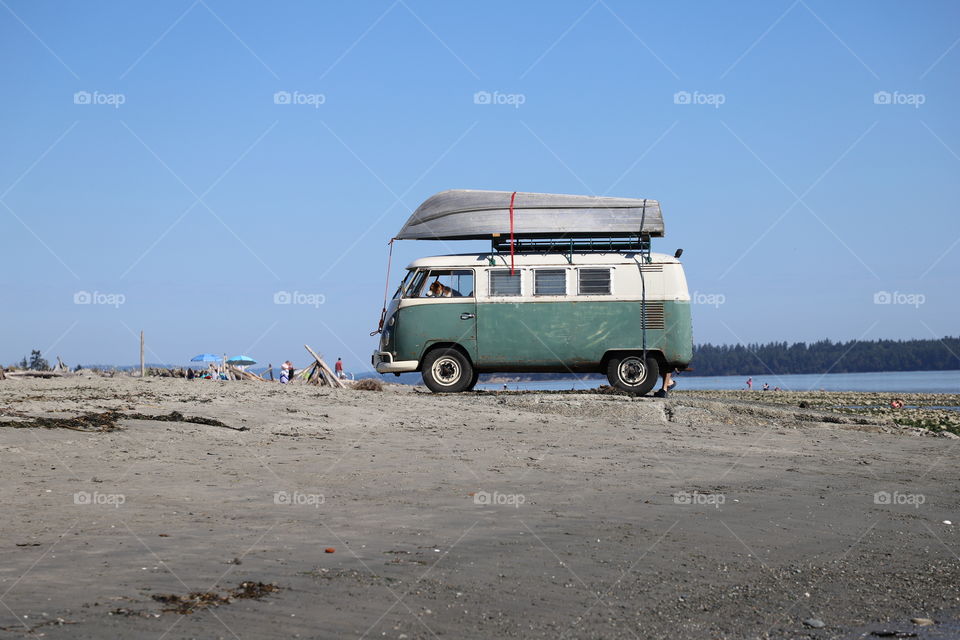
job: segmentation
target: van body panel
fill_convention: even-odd
[[[605,355],[610,351],[643,349],[640,301],[590,301],[578,300],[562,302],[479,303],[477,309],[477,341],[478,357],[475,361],[479,370],[516,371],[550,368],[559,370],[599,370]],[[663,328],[647,328],[647,350],[661,352],[666,362],[685,366],[692,358],[692,327],[689,301],[657,301],[663,308]],[[648,327],[652,323],[648,314]]]
[[[388,349],[396,354],[395,359],[403,361],[419,361],[433,344],[446,343],[458,344],[465,350],[472,361],[477,362],[477,326],[476,317],[477,305],[475,299],[465,298],[434,300],[423,304],[420,300],[401,302],[392,331],[393,349]]]

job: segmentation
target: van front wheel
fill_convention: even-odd
[[[628,354],[626,355],[613,357],[608,361],[607,372],[608,380],[612,386],[628,392],[640,395],[644,395],[651,391],[656,384],[659,376],[659,367],[656,359],[648,355],[644,362],[642,354]]]
[[[474,373],[472,365],[467,357],[461,352],[455,349],[437,349],[427,354],[424,360],[422,368],[422,375],[424,382],[429,389],[436,393],[455,393],[467,390],[474,378]]]

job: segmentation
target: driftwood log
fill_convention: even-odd
[[[46,378],[55,378],[64,377],[71,374],[65,372],[51,371],[18,370],[16,371],[7,372],[6,375],[11,378],[23,377]]]
[[[335,388],[345,389],[346,385],[339,379],[325,362],[322,357],[312,350],[306,343],[304,347],[314,359],[314,363],[311,365],[312,369],[308,377],[308,381],[326,385]]]

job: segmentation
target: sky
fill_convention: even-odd
[[[469,188],[652,198],[661,201],[667,233],[653,248],[670,255],[680,246],[694,305],[694,341],[718,343],[941,337],[958,333],[960,253],[960,121],[960,5],[955,2],[768,0],[755,2],[507,1],[472,3],[411,0],[258,3],[205,0],[64,2],[0,0],[0,251],[3,257],[0,362],[10,364],[35,349],[70,364],[137,363],[140,331],[145,331],[149,362],[184,364],[197,353],[248,354],[262,363],[306,362],[305,342],[331,360],[342,356],[348,371],[367,371],[384,290],[388,242],[420,202],[442,189]],[[482,243],[397,242],[389,282],[394,289],[406,264],[417,257],[483,249]]]

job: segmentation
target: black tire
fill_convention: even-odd
[[[659,366],[657,361],[653,356],[648,355],[644,364],[642,353],[617,355],[609,359],[607,370],[608,383],[617,388],[638,395],[644,395],[650,392],[656,384],[659,377]]]
[[[478,382],[479,373],[475,371],[471,380],[469,384],[466,389],[468,391],[472,391],[475,387]]]
[[[437,348],[429,352],[424,359],[422,366],[422,375],[424,383],[433,393],[457,393],[467,390],[474,379],[474,369],[468,357],[456,349]]]

